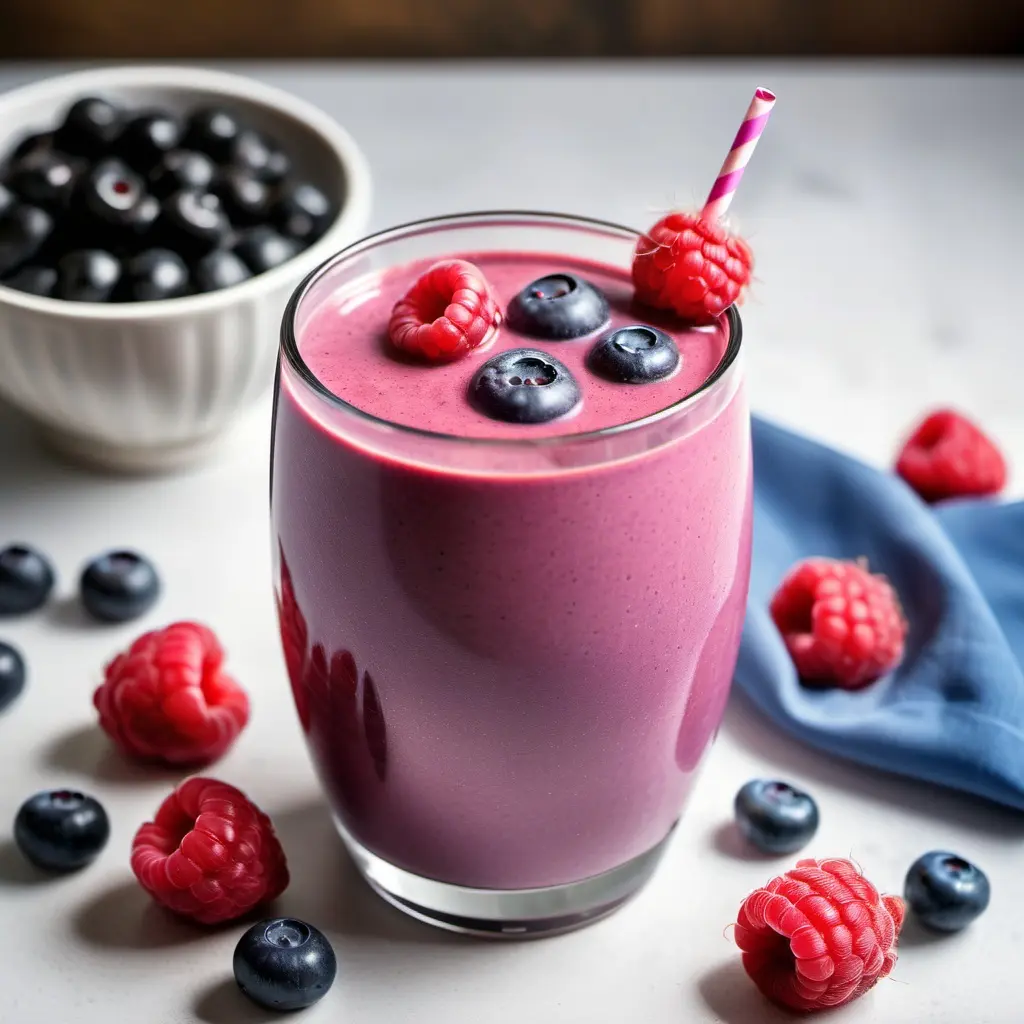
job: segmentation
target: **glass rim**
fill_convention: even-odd
[[[642,238],[643,232],[613,222],[578,215],[528,210],[484,210],[417,219],[372,233],[346,246],[317,266],[298,284],[287,302],[282,316],[280,350],[303,386],[318,398],[368,424],[451,445],[509,448],[537,448],[600,440],[631,432],[673,417],[690,408],[720,386],[727,373],[735,364],[742,345],[742,322],[734,303],[724,311],[729,327],[729,339],[724,353],[713,371],[698,388],[665,408],[627,422],[584,432],[528,437],[469,437],[429,430],[396,422],[365,411],[336,395],[319,380],[302,357],[294,329],[296,317],[302,300],[312,285],[338,264],[365,251],[405,237],[423,233],[425,229],[500,221],[531,221],[555,227],[588,227],[619,235],[623,240]]]

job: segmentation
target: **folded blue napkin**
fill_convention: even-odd
[[[1024,811],[1024,503],[1001,504],[976,500],[952,502],[933,508],[923,503],[901,480],[763,420],[753,424],[755,493],[754,554],[750,598],[735,683],[781,728],[816,748],[872,766],[967,791]],[[910,628],[904,661],[896,671],[861,691],[802,688],[781,638],[768,613],[768,603],[783,576],[796,560],[817,555],[844,558],[867,557],[872,570],[887,575],[900,596]]]

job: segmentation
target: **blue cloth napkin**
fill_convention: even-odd
[[[755,493],[754,559],[746,623],[735,681],[760,709],[786,731],[813,746],[868,765],[960,789],[1024,810],[1024,503],[958,501],[932,508],[923,503],[900,479],[757,418],[753,425]],[[768,611],[769,601],[783,575],[798,559],[817,555],[844,558],[868,557],[871,568],[888,576],[901,598],[910,627],[904,661],[896,671],[862,691],[803,688]]]

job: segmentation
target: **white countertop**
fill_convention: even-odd
[[[346,861],[317,793],[284,676],[271,599],[267,510],[268,402],[241,427],[213,463],[183,475],[155,480],[103,479],[56,463],[10,413],[0,414],[0,541],[27,539],[52,555],[61,573],[58,598],[44,614],[0,623],[0,635],[24,648],[31,672],[29,689],[0,721],[0,823],[11,822],[21,799],[41,788],[72,784],[95,793],[110,811],[114,834],[101,860],[78,875],[40,882],[23,866],[0,826],[0,1023],[236,1024],[269,1020],[234,991],[230,961],[238,928],[206,935],[149,908],[126,866],[131,836],[170,789],[172,776],[128,769],[96,731],[90,697],[104,662],[141,627],[88,627],[71,599],[79,564],[106,545],[135,545],[152,556],[165,577],[166,595],[142,626],[188,617],[209,621],[229,650],[229,665],[253,694],[254,718],[233,752],[210,772],[242,787],[274,817],[295,877],[280,907],[325,929],[341,964],[335,989],[301,1021],[355,1024],[767,1024],[790,1019],[766,1005],[740,970],[738,952],[723,932],[746,893],[789,864],[745,859],[728,828],[733,793],[749,776],[772,772],[804,786],[819,799],[823,825],[808,855],[855,856],[878,887],[900,893],[905,869],[924,850],[945,846],[977,861],[991,876],[995,899],[985,916],[962,935],[933,940],[909,924],[893,979],[828,1019],[839,1024],[1013,1024],[1024,1018],[1014,983],[1024,951],[1024,817],[968,798],[851,766],[798,747],[735,698],[677,837],[652,885],[621,913],[583,932],[535,943],[489,944],[445,935],[404,918],[367,891]],[[241,67],[318,103],[343,122],[366,149],[377,180],[375,226],[466,208],[539,208],[591,215],[643,227],[670,204],[698,202],[711,182],[755,84],[771,86],[780,100],[733,208],[758,253],[758,283],[745,315],[754,408],[878,462],[889,460],[899,435],[927,406],[951,401],[979,417],[1016,461],[1015,495],[1024,492],[1024,346],[1013,307],[1020,294],[1024,216],[1021,65],[957,70],[937,65],[694,65],[461,67]],[[43,74],[39,67],[0,71],[2,88]]]

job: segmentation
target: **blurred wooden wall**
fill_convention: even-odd
[[[1024,4],[1019,0],[0,0],[0,59],[55,58],[75,59],[244,57],[249,58],[759,55],[1004,55],[1020,53],[1024,44]]]

